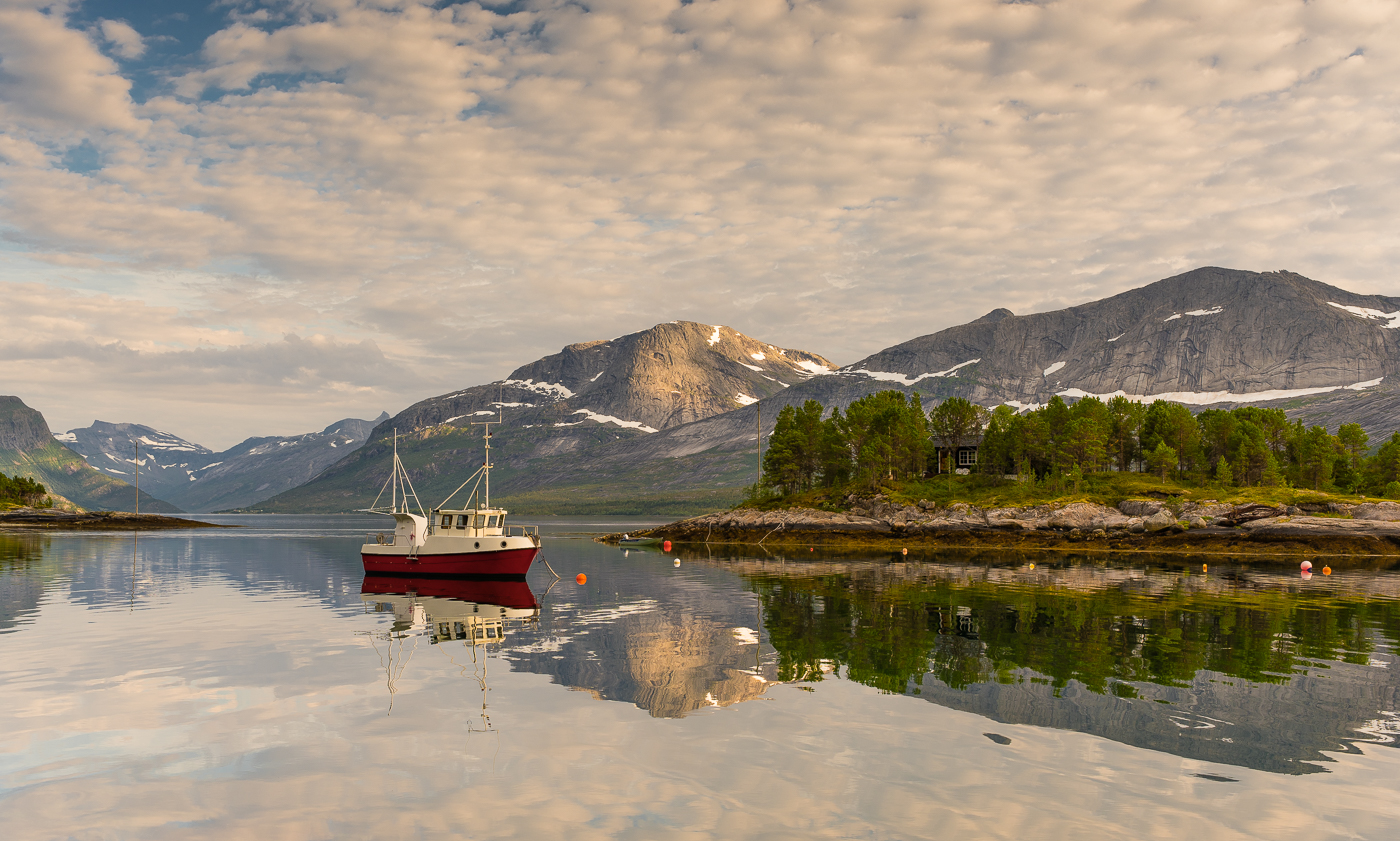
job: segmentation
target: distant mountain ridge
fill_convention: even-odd
[[[318,432],[295,436],[250,438],[226,451],[217,452],[174,435],[140,424],[95,421],[92,425],[52,436],[83,456],[94,468],[125,481],[133,479],[136,444],[140,442],[140,483],[156,496],[187,511],[208,512],[250,504],[310,480],[324,468],[364,443],[376,423],[388,417],[384,412],[377,420],[342,419]]]

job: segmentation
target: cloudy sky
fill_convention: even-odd
[[[98,419],[148,423],[218,449],[250,435],[298,433],[492,379],[570,342],[623,335],[674,318],[728,325],[767,341],[812,350],[844,364],[891,344],[974,318],[1000,305],[1025,313],[1091,300],[1201,265],[1293,270],[1355,291],[1400,294],[1394,279],[1400,199],[1400,5],[1376,0],[1058,0],[567,0],[444,2],[93,0],[0,0],[0,392],[18,394],[62,430]]]

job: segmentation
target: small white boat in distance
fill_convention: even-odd
[[[431,512],[424,511],[397,452],[397,435],[394,441],[392,474],[367,512],[393,516],[394,531],[368,534],[361,551],[365,573],[428,576],[524,577],[541,547],[537,527],[507,526],[507,510],[491,506],[489,498],[490,442],[489,425],[499,422],[484,422],[486,459],[481,467]],[[475,479],[475,483],[463,507],[448,508],[449,501]],[[391,490],[391,505],[386,508],[377,507],[384,490]],[[410,512],[410,499],[419,512]]]

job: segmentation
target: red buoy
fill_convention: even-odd
[[[671,541],[665,540],[662,547],[664,552],[670,552],[672,547]]]
[[[577,584],[581,585],[585,584],[587,580],[587,576],[583,573],[577,574],[575,579]]]

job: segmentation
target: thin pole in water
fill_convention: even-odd
[[[135,445],[135,491],[136,495],[134,513],[139,515],[139,439]]]

